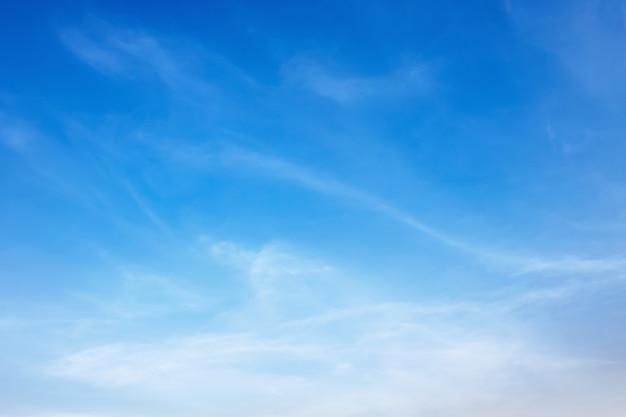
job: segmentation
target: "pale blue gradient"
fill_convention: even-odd
[[[338,2],[101,2],[10,3],[0,6],[0,345],[0,417],[254,416],[259,417],[420,417],[623,416],[626,405],[626,167],[626,54],[626,6],[619,0],[427,2],[370,0]]]

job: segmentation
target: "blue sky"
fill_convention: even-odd
[[[621,416],[626,408],[626,291],[626,172],[623,161],[626,150],[626,5],[618,0],[529,1],[520,0],[364,1],[170,2],[4,2],[0,7],[0,343],[0,417],[265,416],[269,417],[466,416]]]

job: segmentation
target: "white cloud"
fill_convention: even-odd
[[[189,65],[188,55],[178,54],[173,50],[165,46],[163,41],[140,30],[135,30],[114,28],[106,25],[100,25],[100,30],[89,31],[74,29],[67,29],[60,32],[60,37],[64,44],[79,58],[97,70],[110,75],[137,75],[148,69],[174,91],[193,96],[208,94],[213,88],[199,77],[194,74],[193,66]]]
[[[327,329],[321,337],[309,323],[304,323],[301,331],[277,332],[273,335],[254,333],[205,334],[144,344],[121,343],[94,347],[63,356],[48,369],[53,375],[83,381],[105,387],[141,392],[179,402],[195,404],[198,412],[217,414],[255,411],[258,416],[309,416],[320,412],[329,417],[351,415],[446,415],[460,409],[468,410],[467,416],[484,416],[510,404],[531,406],[533,415],[552,416],[535,401],[552,402],[552,407],[566,401],[559,409],[567,410],[572,399],[584,404],[585,398],[572,397],[584,384],[586,378],[603,381],[604,363],[548,354],[513,335],[497,335],[468,320],[456,323],[412,320],[388,321],[392,316],[385,315],[377,319],[367,316],[349,318],[344,328],[332,333],[333,322],[324,322]],[[522,411],[508,409],[511,416],[523,415]],[[600,390],[589,394],[602,397]],[[602,400],[593,405],[602,406]]]
[[[302,308],[311,308],[318,304],[315,308],[324,308],[329,300],[317,299],[320,291],[324,292],[328,286],[335,286],[338,292],[346,291],[345,282],[341,284],[335,280],[333,268],[320,260],[312,259],[298,254],[288,245],[274,242],[266,244],[257,251],[249,250],[230,242],[222,241],[209,245],[209,254],[215,260],[237,269],[243,273],[254,293],[257,307],[263,306],[273,310],[289,308],[293,311]]]
[[[119,273],[121,278],[120,282],[109,296],[80,293],[74,295],[80,300],[85,301],[100,313],[120,319],[143,318],[179,312],[188,312],[201,311],[210,305],[209,297],[181,284],[181,280],[145,271],[140,268],[121,267]]]
[[[340,76],[332,73],[313,60],[301,58],[296,58],[286,63],[283,68],[283,74],[288,84],[307,89],[319,95],[341,103],[349,103],[371,98],[396,98],[424,94],[432,88],[433,81],[430,67],[424,64],[409,66],[402,68],[393,74],[377,77],[362,77]]]
[[[209,246],[209,255],[216,261],[241,269],[246,270],[250,268],[254,261],[257,255],[254,251],[243,249],[238,245],[231,242],[222,241],[214,243]]]
[[[102,388],[180,406],[182,416],[220,415],[303,416],[324,415],[330,417],[379,415],[410,416],[441,416],[462,413],[468,417],[537,415],[546,417],[565,413],[577,417],[595,411],[600,417],[617,417],[624,402],[617,388],[626,388],[626,374],[620,365],[595,358],[581,358],[553,348],[547,349],[523,331],[512,314],[516,309],[538,302],[566,297],[585,288],[555,288],[502,295],[494,301],[431,304],[382,302],[362,297],[355,303],[351,293],[341,291],[345,277],[334,275],[331,285],[324,279],[333,268],[320,261],[299,255],[285,245],[269,244],[256,251],[223,241],[209,244],[208,251],[212,258],[242,272],[259,290],[229,316],[223,316],[218,330],[204,331],[143,342],[121,342],[96,345],[61,355],[47,369],[48,375],[83,382]],[[285,297],[291,299],[293,305],[268,311],[259,307],[259,292],[264,295],[265,286],[272,289],[272,304],[280,304]],[[296,309],[309,296],[313,296],[319,308],[300,315]],[[290,291],[294,281],[305,291]],[[329,305],[325,299],[339,296],[337,302]],[[607,386],[616,387],[614,391],[606,391]]]

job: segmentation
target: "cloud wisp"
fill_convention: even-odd
[[[336,198],[356,203],[406,225],[412,229],[449,247],[495,265],[511,268],[513,273],[519,275],[535,273],[559,274],[620,273],[626,271],[626,259],[616,258],[587,259],[574,256],[565,256],[558,258],[548,258],[536,255],[522,255],[480,245],[448,234],[416,218],[412,215],[370,194],[334,179],[325,177],[282,159],[235,147],[229,147],[219,156],[225,165],[257,170],[282,180],[293,182],[310,189]]]
[[[33,139],[38,137],[40,134],[27,124],[13,117],[9,117],[1,112],[0,113],[0,144],[1,144],[17,152],[23,151],[29,146],[30,146]]]
[[[135,76],[149,70],[173,91],[188,96],[204,96],[212,91],[212,86],[194,73],[193,67],[184,56],[176,55],[172,49],[163,45],[163,41],[140,30],[124,29],[116,28],[106,25],[100,25],[102,29],[90,32],[77,29],[65,29],[60,32],[60,37],[63,43],[80,59],[95,69],[107,75],[118,76]]]
[[[148,342],[120,342],[98,345],[65,354],[55,360],[47,369],[49,376],[88,383],[104,390],[134,392],[160,399],[155,403],[184,402],[189,405],[187,415],[253,413],[260,416],[310,416],[322,414],[329,416],[393,414],[399,416],[425,415],[430,416],[446,415],[463,410],[467,416],[528,415],[530,405],[533,415],[550,416],[553,409],[566,410],[574,416],[582,416],[596,408],[605,417],[618,416],[614,391],[593,389],[611,382],[624,387],[624,371],[619,365],[592,358],[580,358],[564,352],[551,352],[529,338],[516,326],[514,317],[494,303],[457,303],[427,306],[416,303],[389,303],[371,302],[356,304],[344,295],[338,305],[325,308],[294,321],[292,309],[268,312],[259,308],[259,297],[271,284],[275,297],[288,297],[296,304],[305,300],[308,291],[319,295],[334,293],[342,278],[336,277],[336,286],[330,286],[325,282],[328,266],[271,244],[255,252],[228,242],[217,242],[208,247],[210,257],[241,271],[257,291],[236,313],[238,321],[229,316],[221,331],[205,331]],[[307,291],[291,292],[295,280]],[[259,277],[273,278],[258,289]],[[574,395],[581,390],[592,390],[584,397]]]
[[[305,89],[314,93],[342,104],[348,104],[370,99],[388,99],[426,94],[433,88],[432,70],[427,64],[407,66],[390,75],[375,77],[359,77],[341,76],[333,74],[316,61],[300,57],[290,60],[283,67],[282,73],[288,85]]]

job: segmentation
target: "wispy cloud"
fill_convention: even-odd
[[[623,95],[626,91],[623,87],[626,77],[626,59],[620,51],[626,41],[626,31],[624,25],[624,17],[626,13],[626,8],[622,2],[578,2],[577,6],[569,9],[571,13],[567,18],[568,24],[563,27],[554,29],[564,31],[556,34],[559,38],[557,52],[573,74],[577,77],[588,91],[605,96],[616,94]]]
[[[16,117],[0,112],[0,145],[4,145],[11,149],[20,162],[21,175],[28,179],[25,183],[29,186],[43,186],[77,205],[86,212],[100,215],[104,222],[129,230],[137,225],[130,225],[125,217],[130,213],[121,208],[126,205],[124,200],[129,200],[149,223],[162,234],[173,237],[174,233],[169,224],[162,218],[149,199],[145,197],[140,181],[125,173],[123,158],[91,138],[98,134],[83,128],[78,135],[80,142],[71,134],[45,134],[36,127],[35,121]]]
[[[246,270],[252,274],[273,275],[291,275],[295,276],[313,273],[327,272],[333,269],[330,266],[320,261],[311,260],[297,255],[284,244],[274,243],[270,243],[265,245],[258,251],[247,250],[231,242],[221,241],[211,245],[209,248],[210,255],[216,260]]]
[[[136,187],[127,179],[122,177],[118,177],[120,182],[126,190],[128,194],[148,220],[165,234],[172,236],[173,232],[170,226],[161,218],[147,201],[140,194]]]
[[[213,88],[200,77],[194,74],[193,66],[189,62],[189,55],[177,54],[163,44],[161,40],[140,30],[124,29],[115,28],[108,25],[99,25],[97,30],[66,29],[60,32],[60,37],[63,42],[76,56],[95,69],[109,75],[125,75],[136,76],[148,69],[174,91],[194,96],[208,94]]]
[[[16,151],[22,151],[32,145],[32,141],[37,139],[41,134],[29,124],[21,120],[14,117],[10,117],[0,111],[0,143]]]
[[[543,47],[560,60],[569,74],[582,90],[596,97],[608,99],[624,96],[625,90],[626,59],[621,51],[626,38],[626,28],[624,24],[626,9],[622,1],[597,1],[575,0],[567,3],[558,3],[537,7],[528,2],[515,1],[509,9],[509,17],[527,34],[528,40]]]
[[[90,413],[83,413],[61,412],[39,412],[35,413],[24,413],[4,414],[0,417],[141,417],[138,415],[130,416],[126,414],[112,414]]]
[[[152,343],[120,343],[93,347],[61,357],[47,370],[54,376],[82,381],[111,389],[124,389],[195,404],[197,412],[223,413],[252,412],[261,416],[291,415],[306,416],[322,412],[327,416],[366,415],[374,410],[401,416],[420,414],[435,415],[450,413],[458,409],[471,410],[465,415],[482,416],[515,403],[514,410],[529,397],[559,406],[584,386],[588,378],[605,383],[610,379],[604,362],[548,354],[512,335],[497,335],[485,330],[484,323],[472,323],[466,318],[459,322],[413,321],[400,314],[379,316],[343,316],[341,325],[333,332],[338,323],[325,320],[327,328],[321,335],[314,327],[315,322],[302,322],[302,332],[290,328],[288,333],[265,334],[249,333],[202,334]],[[538,405],[533,411],[533,415],[551,415]],[[602,398],[604,391],[592,390],[589,395]],[[605,416],[616,416],[616,409]],[[537,378],[542,381],[541,388],[536,385]],[[601,406],[602,399],[592,405]],[[246,397],[244,406],[239,400]]]
[[[119,285],[110,296],[97,296],[86,293],[78,293],[74,295],[79,299],[86,302],[93,306],[98,316],[103,314],[107,317],[113,317],[117,319],[132,319],[156,317],[171,313],[200,311],[210,304],[208,297],[183,286],[180,281],[161,275],[127,267],[120,270],[121,278]]]
[[[232,166],[240,166],[248,169],[259,170],[283,180],[291,181],[319,192],[343,199],[355,201],[377,211],[383,212],[393,218],[404,223],[420,232],[425,234],[448,245],[456,247],[468,247],[465,243],[461,242],[414,218],[410,215],[358,189],[331,178],[318,175],[302,167],[280,158],[265,155],[244,149],[229,146],[222,154],[222,160],[224,164]]]
[[[346,281],[338,280],[335,274],[334,268],[322,261],[297,254],[292,248],[285,244],[269,243],[256,251],[243,248],[230,242],[222,241],[209,245],[209,253],[212,259],[240,271],[248,282],[254,293],[254,308],[260,308],[265,312],[289,311],[293,315],[301,315],[324,309],[338,297],[345,296],[347,292]],[[326,288],[334,288],[334,294],[329,297],[326,293]]]
[[[367,180],[347,181],[362,174],[349,163],[336,171],[322,149],[304,115],[338,133],[372,130],[388,145],[421,153],[401,132],[433,132],[433,165],[445,172],[450,154],[444,147],[464,134],[436,143],[439,124],[463,125],[458,108],[491,109],[525,130],[528,93],[511,90],[474,99],[475,88],[465,89],[462,71],[446,71],[456,90],[439,109],[419,120],[408,120],[390,128],[359,117],[360,103],[373,111],[395,101],[432,97],[441,80],[430,62],[415,62],[376,76],[369,67],[346,73],[345,65],[298,56],[277,69],[275,58],[240,52],[246,41],[238,26],[217,43],[273,84],[266,87],[228,61],[205,50],[189,38],[169,37],[157,31],[99,23],[59,30],[59,39],[77,59],[113,80],[131,80],[167,91],[165,117],[146,121],[156,114],[118,116],[112,129],[85,128],[73,136],[55,136],[66,124],[40,133],[30,124],[0,114],[0,145],[25,161],[9,166],[27,184],[27,164],[44,180],[46,198],[34,199],[42,223],[59,224],[60,232],[39,235],[26,210],[15,217],[24,222],[24,240],[6,237],[7,246],[34,242],[61,265],[74,265],[87,246],[124,254],[124,261],[114,263],[110,275],[98,264],[76,274],[95,272],[96,277],[70,276],[54,281],[42,267],[35,277],[24,277],[27,296],[11,283],[7,297],[16,296],[15,305],[2,309],[0,333],[10,339],[2,354],[27,347],[15,368],[18,375],[47,393],[21,417],[123,417],[111,409],[143,407],[145,415],[297,417],[451,416],[482,417],[621,416],[626,408],[626,369],[617,350],[624,341],[593,350],[574,348],[581,336],[543,339],[543,321],[566,327],[556,318],[541,315],[580,300],[591,305],[605,301],[601,295],[626,288],[626,259],[620,255],[592,258],[565,253],[550,237],[539,237],[542,247],[526,247],[519,236],[507,235],[505,244],[492,237],[523,228],[526,216],[500,220],[504,231],[462,232],[432,218],[444,218],[448,208],[422,197],[426,208],[399,204],[390,191],[374,192]],[[189,243],[184,236],[218,233],[236,223],[244,235],[251,217],[282,223],[279,217],[304,190],[357,210],[359,227],[392,225],[380,241],[360,242],[360,230],[340,241],[355,246],[354,254],[372,248],[372,259],[351,259],[355,271],[346,271],[314,254],[317,234],[303,237],[313,248],[301,249],[265,232],[285,229],[258,226],[264,232],[235,241],[204,238]],[[619,54],[624,25],[607,30],[596,12],[597,2],[579,1],[583,6],[556,28],[549,47],[586,90],[614,98],[621,93],[625,62]],[[467,25],[447,32],[431,53],[447,52],[461,70],[467,64],[472,78],[498,89],[544,83],[545,57],[539,57],[541,68],[520,79],[503,73],[492,80],[481,69],[509,70],[500,64],[508,46],[519,48],[519,38],[484,43],[490,30],[464,42]],[[247,217],[237,211],[252,199],[220,199],[236,188],[223,176],[235,171],[238,180],[277,182],[280,196]],[[566,152],[580,148],[556,111],[543,126],[553,148]],[[470,139],[455,151],[473,162],[501,160],[500,147],[484,150]],[[296,94],[340,106],[329,120],[317,111],[291,109]],[[398,236],[412,241],[390,270],[373,269]],[[526,194],[489,183],[486,192],[475,198],[525,198]],[[248,136],[242,139],[204,140],[212,132],[224,132],[236,125]],[[564,317],[600,322],[606,316],[587,307]],[[400,178],[372,153],[386,184],[402,183]],[[525,10],[519,1],[502,0],[499,5],[514,19]],[[65,390],[88,405],[55,408]],[[288,135],[307,137],[296,145],[303,160],[289,159]],[[150,233],[128,243],[125,227],[147,227]],[[525,45],[510,63],[533,61],[537,56]],[[58,189],[80,205],[55,200],[51,211],[39,201],[52,201]],[[438,192],[453,193],[460,184],[444,179]],[[69,242],[73,227],[89,244]],[[583,253],[600,253],[593,246],[572,242]],[[155,133],[147,140],[132,140],[138,130]],[[453,262],[460,263],[440,275],[435,266]],[[36,192],[16,190],[16,199],[27,200]],[[524,168],[513,166],[510,175],[526,178]],[[221,108],[215,117],[205,118],[209,105]],[[423,270],[393,273],[407,264]],[[567,323],[579,330],[597,323]],[[85,114],[88,121],[106,118],[103,114]],[[493,25],[504,38],[509,34],[500,23]],[[474,133],[493,135],[495,130],[477,128]],[[59,293],[45,294],[49,280]],[[38,396],[20,394],[14,404]],[[427,248],[414,259],[410,248]],[[82,94],[62,102],[83,102]],[[152,96],[137,99],[148,106]],[[440,296],[452,287],[455,296]],[[343,222],[348,233],[355,223]],[[114,112],[115,102],[103,106]],[[46,304],[32,312],[28,306]]]
[[[581,398],[569,415],[582,416],[615,397],[614,393],[594,388],[611,383],[623,388],[624,371],[616,363],[592,357],[581,357],[564,350],[547,350],[538,342],[528,338],[513,314],[520,308],[570,297],[585,290],[585,285],[509,292],[484,300],[433,303],[384,301],[371,296],[362,284],[343,292],[349,277],[321,260],[303,256],[285,244],[269,243],[256,250],[233,242],[200,240],[209,258],[243,274],[256,290],[245,302],[229,314],[220,316],[215,330],[204,330],[142,342],[118,341],[67,351],[51,362],[44,372],[50,377],[83,382],[105,390],[155,398],[150,407],[186,403],[184,415],[229,414],[269,416],[364,415],[374,412],[401,416],[424,415],[447,415],[464,409],[467,416],[525,416],[530,402],[534,416],[549,416],[553,408],[561,410],[575,398]],[[185,300],[192,295],[164,279],[132,275],[129,279],[142,281],[137,296],[152,286]],[[601,417],[617,417],[621,404],[602,409]],[[299,312],[296,306],[306,303],[311,296],[316,299],[316,309]],[[271,311],[263,308],[262,296],[271,298]],[[291,302],[290,308],[280,308],[285,299]],[[573,395],[584,390],[590,397]],[[303,291],[292,291],[294,285]]]
[[[345,274],[321,260],[304,257],[285,244],[268,243],[257,250],[247,249],[232,242],[221,241],[208,245],[210,258],[242,272],[255,291],[256,302],[265,297],[275,308],[288,299],[291,303],[289,309],[283,309],[281,313],[289,312],[282,326],[304,326],[355,319],[376,320],[392,323],[400,318],[411,321],[422,321],[429,317],[449,317],[455,320],[464,315],[500,316],[514,313],[519,310],[532,308],[542,304],[574,300],[586,295],[592,297],[599,292],[604,292],[626,287],[626,277],[619,275],[594,276],[592,280],[584,273],[581,277],[555,280],[527,287],[505,285],[503,288],[467,299],[416,303],[388,302],[371,302],[371,293],[364,284],[350,281]],[[301,314],[294,306],[306,306],[311,299],[317,300],[318,308]],[[585,271],[584,267],[575,266],[577,261],[572,261],[573,265],[561,265],[561,272],[568,272],[566,268],[571,267],[570,273]],[[601,266],[593,265],[586,272],[591,273],[603,271]],[[619,267],[610,267],[610,272]]]
[[[287,62],[284,66],[282,71],[287,84],[309,90],[319,95],[341,103],[350,103],[372,98],[397,98],[424,94],[432,90],[434,82],[431,66],[424,64],[417,64],[404,67],[392,74],[376,77],[361,77],[343,76],[333,73],[325,68],[317,61],[300,57]]]
[[[626,271],[626,258],[584,259],[571,256],[567,256],[559,259],[529,258],[524,266],[518,273],[523,274],[544,272],[578,274],[596,273],[617,272],[622,272]]]
[[[487,246],[451,235],[418,219],[411,214],[363,191],[329,177],[320,175],[301,166],[282,159],[235,147],[229,147],[221,155],[222,162],[228,166],[240,166],[247,169],[258,170],[280,179],[293,182],[310,189],[341,199],[358,203],[370,209],[385,215],[445,245],[492,264],[511,268],[515,274],[543,273],[564,274],[581,274],[615,272],[626,272],[626,260],[619,258],[608,258],[590,259],[570,255],[558,257],[548,257],[531,253],[526,255]]]

